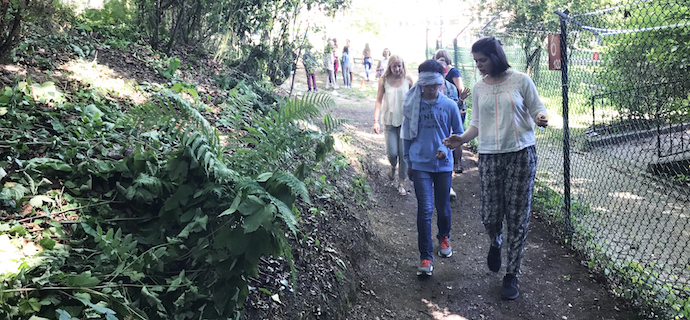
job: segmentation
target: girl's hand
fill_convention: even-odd
[[[465,141],[458,135],[454,134],[449,137],[442,140],[445,146],[451,149],[454,149],[460,147]]]
[[[538,113],[535,119],[535,123],[540,127],[547,127],[548,125],[548,117],[545,113],[541,112],[539,113]]]
[[[381,133],[380,132],[380,127],[378,121],[374,121],[373,128],[374,132],[377,134]]]
[[[470,93],[470,89],[467,87],[463,88],[465,89],[459,90],[459,96],[460,100],[464,100],[468,97]]]
[[[438,150],[436,154],[436,158],[439,160],[442,160],[446,158],[446,156],[445,152],[444,152],[440,150]]]

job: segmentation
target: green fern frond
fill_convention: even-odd
[[[308,94],[298,98],[290,98],[286,99],[286,103],[280,110],[278,114],[278,121],[287,122],[300,119],[307,119],[308,116],[315,116],[319,115],[321,111],[329,109],[335,106],[335,102],[330,95],[324,94]]]
[[[310,203],[309,194],[306,185],[296,177],[294,175],[281,171],[275,171],[271,177],[268,182],[272,187],[276,187],[281,184],[288,186],[292,194],[292,195],[301,197],[305,202]]]
[[[157,177],[152,176],[142,173],[137,176],[137,177],[134,181],[135,185],[136,184],[142,185],[150,189],[155,191],[158,194],[162,194],[163,185],[164,183]]]
[[[343,124],[347,122],[346,120],[332,117],[330,114],[325,114],[323,119],[324,129],[325,132],[329,133],[333,132]]]
[[[280,200],[269,194],[268,195],[269,200],[270,199],[271,203],[275,205],[278,210],[277,214],[285,223],[292,232],[296,235],[297,231],[297,220],[294,213],[289,206]]]
[[[246,176],[243,176],[236,181],[236,189],[238,192],[241,191],[246,195],[262,195],[267,194],[266,190],[254,179]]]

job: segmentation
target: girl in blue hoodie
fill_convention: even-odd
[[[403,119],[401,136],[403,140],[404,158],[407,164],[409,178],[413,181],[418,204],[417,219],[418,241],[421,263],[416,275],[431,275],[433,271],[433,246],[431,221],[435,204],[438,217],[437,225],[440,249],[439,255],[450,258],[452,251],[449,240],[451,223],[450,192],[453,164],[453,151],[443,144],[443,139],[452,134],[463,134],[463,129],[457,104],[439,92],[439,88],[445,83],[442,66],[436,60],[428,60],[419,65],[419,80],[406,95],[403,107]]]

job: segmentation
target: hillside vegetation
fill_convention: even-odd
[[[16,37],[4,42],[12,47],[3,58],[0,99],[0,262],[0,317],[4,319],[222,319],[281,312],[285,318],[331,315],[338,318],[351,290],[351,260],[362,254],[350,244],[343,248],[321,245],[341,227],[364,234],[346,207],[360,205],[362,200],[331,197],[353,186],[345,178],[338,184],[329,182],[350,169],[344,156],[333,153],[334,137],[330,134],[339,121],[321,113],[335,104],[328,95],[309,95],[299,100],[274,94],[274,85],[286,78],[254,55],[262,44],[247,49],[250,54],[215,59],[205,46],[190,47],[179,35],[203,38],[201,33],[171,31],[185,26],[180,18],[177,23],[153,28],[166,31],[153,41],[148,28],[132,33],[137,27],[132,17],[116,13],[142,14],[149,2],[136,2],[138,11],[119,11],[124,3],[113,1],[102,11],[91,10],[73,17],[68,9],[43,6],[50,19],[22,15],[22,26]],[[185,19],[204,0],[176,8],[176,3],[153,9],[176,11]],[[297,297],[293,288],[302,285],[328,291],[310,298]],[[6,13],[29,12],[34,15],[40,12],[13,2]],[[323,227],[336,221],[341,226]]]

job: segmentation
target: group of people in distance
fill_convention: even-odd
[[[507,260],[501,293],[503,299],[512,300],[519,296],[518,276],[526,240],[537,161],[534,126],[546,127],[548,123],[547,110],[538,95],[534,82],[528,75],[511,69],[500,41],[493,37],[483,37],[472,45],[471,52],[477,69],[484,76],[472,88],[472,115],[467,130],[463,128],[466,106],[465,101],[471,91],[463,86],[459,71],[452,66],[452,60],[444,49],[437,51],[433,59],[425,61],[418,66],[419,76],[416,84],[407,73],[405,62],[398,54],[389,56],[378,83],[378,90],[374,110],[373,131],[378,134],[384,131],[387,155],[391,165],[388,177],[393,182],[398,177],[397,191],[401,196],[408,195],[403,185],[406,178],[412,181],[418,205],[417,214],[418,247],[421,261],[416,275],[433,275],[434,245],[432,238],[432,216],[436,206],[439,247],[438,256],[450,257],[453,252],[450,244],[451,228],[451,199],[457,196],[451,187],[453,172],[462,173],[464,169],[460,161],[462,154],[461,145],[478,137],[478,166],[481,197],[479,211],[481,219],[489,237],[487,264],[489,271],[498,272],[502,264],[501,252],[505,229]]]
[[[346,46],[342,48],[341,58],[338,57],[338,51],[337,38],[328,39],[326,47],[324,49],[324,59],[325,69],[327,73],[326,85],[326,89],[332,88],[337,90],[340,87],[337,82],[338,69],[342,69],[343,85],[347,88],[352,88],[353,72],[355,64],[354,59],[354,55],[350,50],[350,39],[346,40]],[[307,79],[308,92],[318,92],[315,73],[319,67],[319,63],[312,52],[313,47],[308,43],[303,47],[304,51],[302,59]],[[373,60],[370,47],[367,42],[361,55],[367,81],[370,81],[371,74],[371,70],[373,66]],[[391,54],[389,49],[385,48],[383,52],[383,59],[380,60],[376,68],[376,78],[380,78],[385,70],[387,69],[389,58]]]

